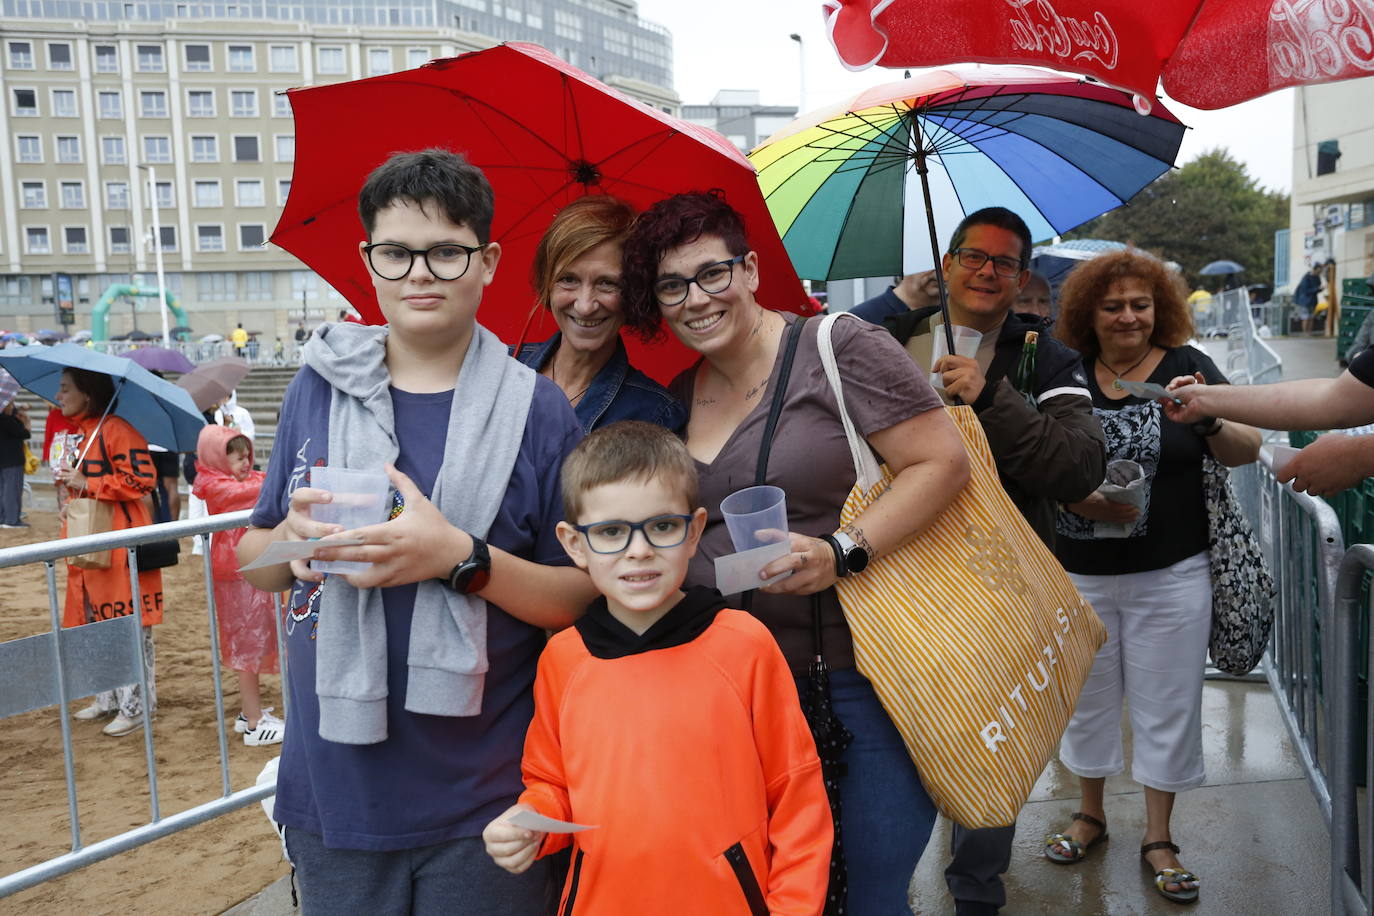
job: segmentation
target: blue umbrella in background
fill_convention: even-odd
[[[1199,274],[1205,276],[1223,276],[1241,273],[1246,269],[1240,264],[1232,260],[1223,259],[1210,262],[1199,270]]]
[[[113,413],[127,421],[151,443],[178,452],[195,451],[199,430],[206,424],[187,391],[155,376],[129,359],[111,356],[70,343],[61,343],[54,346],[37,345],[0,351],[0,366],[9,372],[21,386],[51,401],[55,401],[64,368],[75,368],[98,372],[111,376],[116,386],[116,399]]]

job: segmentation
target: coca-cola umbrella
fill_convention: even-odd
[[[1285,87],[1362,77],[1374,73],[1374,8],[1367,3],[1314,0],[1100,0],[1007,0],[975,4],[967,0],[822,0],[829,36],[843,65],[857,71],[876,64],[888,68],[943,66],[962,62],[1034,64],[1085,75],[1136,94],[1138,106],[1148,111],[1160,82],[1170,98],[1195,108],[1220,109]]]
[[[372,283],[357,249],[365,234],[357,213],[356,194],[367,175],[396,151],[439,147],[459,152],[484,171],[496,191],[492,239],[502,246],[502,258],[495,280],[485,291],[477,319],[509,344],[521,336],[534,304],[528,274],[535,246],[559,209],[585,194],[607,193],[623,198],[641,209],[673,193],[718,188],[745,218],[750,244],[762,261],[759,301],[771,308],[799,311],[806,307],[805,295],[770,218],[750,163],[736,147],[712,130],[678,119],[611,89],[534,44],[511,43],[431,63],[417,69],[338,84],[287,91],[295,117],[296,157],[290,195],[271,240],[306,263],[349,300],[368,323],[382,321]],[[695,356],[673,340],[655,344],[649,353],[638,340],[628,339],[631,362],[665,382]],[[552,333],[554,323],[539,310],[531,336]],[[381,128],[363,115],[386,119]]]

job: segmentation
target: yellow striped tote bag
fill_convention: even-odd
[[[875,561],[861,574],[838,581],[837,590],[852,633],[857,667],[870,681],[901,735],[934,802],[947,817],[969,828],[1011,825],[1059,742],[1096,654],[1106,637],[1104,626],[1004,491],[980,423],[970,406],[948,408],[970,456],[971,480],[931,527]],[[841,524],[848,523],[885,492],[893,477],[877,460],[848,417],[830,337],[831,327],[841,314],[826,317],[818,335],[821,356],[851,448],[858,479],[841,512]]]

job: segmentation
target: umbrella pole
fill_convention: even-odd
[[[927,159],[930,153],[925,149],[919,122],[913,117],[912,122],[916,140],[915,167],[920,179],[929,237],[938,289],[943,331],[946,339],[946,352],[951,354],[956,353],[948,305],[948,293],[941,265],[940,247],[934,218],[928,179],[928,168]],[[963,400],[956,396],[951,397],[956,405],[963,405]]]

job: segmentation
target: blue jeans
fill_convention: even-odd
[[[833,706],[842,723],[856,736],[842,758],[848,769],[841,780],[842,818],[841,829],[848,871],[848,908],[851,916],[910,916],[909,889],[911,879],[932,831],[938,813],[922,784],[901,737],[883,709],[869,681],[854,669],[831,672]],[[797,679],[800,694],[805,695],[806,678]]]
[[[319,835],[288,827],[285,833],[287,853],[296,871],[303,916],[348,916],[352,914],[391,916],[462,913],[466,916],[536,916],[549,911],[551,900],[546,861],[538,859],[525,874],[513,875],[498,867],[487,854],[481,837],[462,838],[432,846],[396,851],[373,851],[327,848]]]
[[[10,467],[0,468],[0,524],[20,525],[24,477],[24,469],[21,464]]]

